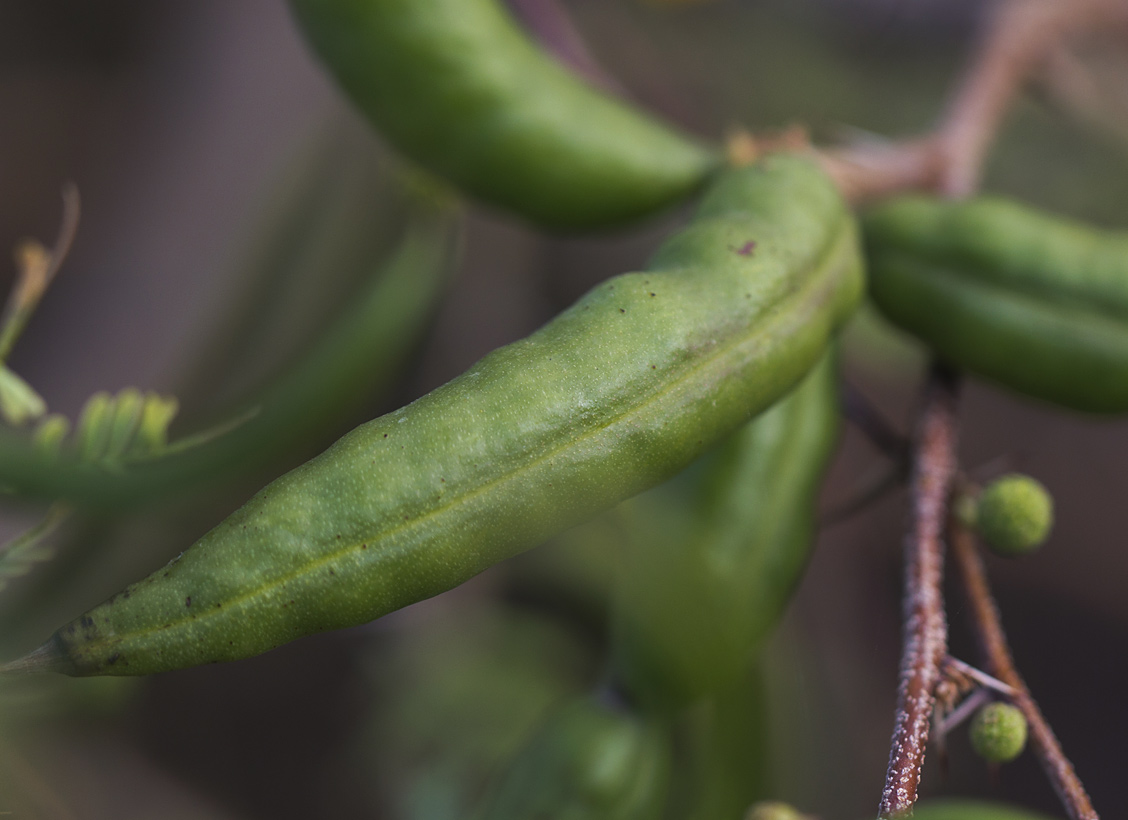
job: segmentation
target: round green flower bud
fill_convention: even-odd
[[[1027,554],[1041,545],[1048,536],[1053,522],[1053,501],[1044,486],[1032,478],[1019,474],[1011,474],[997,479],[985,488],[979,498],[975,516],[977,529],[990,548],[998,554],[1012,557]]]
[[[1025,745],[1027,736],[1027,723],[1020,710],[1010,704],[995,702],[982,707],[973,718],[970,728],[970,740],[975,751],[987,761],[1000,763],[1011,761],[1020,755]]]

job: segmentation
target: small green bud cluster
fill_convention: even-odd
[[[1027,736],[1027,724],[1025,718],[1019,709],[1007,703],[995,702],[982,707],[973,718],[970,728],[970,740],[975,751],[987,761],[997,763],[1008,762],[1018,757],[1024,749]]]
[[[997,554],[1009,557],[1019,557],[1035,550],[1047,539],[1053,523],[1053,500],[1043,485],[1034,479],[1020,474],[1010,474],[997,479],[985,487],[978,499],[974,516],[975,526],[986,543]]]

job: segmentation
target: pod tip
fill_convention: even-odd
[[[32,652],[20,658],[5,664],[0,664],[0,676],[12,676],[62,671],[64,659],[52,640]]]

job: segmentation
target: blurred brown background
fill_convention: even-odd
[[[178,393],[187,421],[210,406],[206,378],[183,391],[224,311],[240,292],[240,263],[286,169],[327,126],[362,129],[302,44],[279,0],[0,0],[0,249],[28,235],[48,240],[57,228],[60,185],[73,179],[82,191],[84,215],[74,252],[10,362],[56,409],[73,417],[90,393],[132,385]],[[442,600],[354,631],[308,639],[247,662],[164,675],[138,682],[108,714],[54,720],[18,743],[22,762],[9,762],[19,779],[37,783],[42,817],[358,818],[384,816],[367,771],[350,757],[374,693],[359,665],[402,625],[443,615]],[[970,0],[721,0],[676,8],[626,0],[574,0],[568,3],[596,55],[640,103],[700,134],[716,138],[735,124],[764,129],[802,121],[821,139],[860,129],[893,136],[927,128],[939,113],[984,5]],[[1056,496],[1059,523],[1042,553],[1018,563],[991,562],[993,577],[1020,667],[1105,817],[1128,815],[1123,738],[1128,728],[1128,616],[1125,481],[1128,423],[1066,415],[973,382],[964,402],[963,460],[970,469],[1022,468],[1044,481]],[[899,552],[906,510],[897,492],[858,517],[824,531],[813,564],[773,649],[773,686],[786,696],[791,736],[775,765],[778,795],[828,820],[873,816],[887,760],[899,645]],[[411,375],[369,407],[366,417],[391,408],[454,376],[487,351],[530,332],[598,280],[639,266],[680,215],[670,215],[626,233],[587,239],[546,237],[505,216],[473,208],[463,266]],[[1114,131],[1072,118],[1032,95],[1020,103],[992,157],[986,187],[1106,225],[1128,225],[1128,141]],[[23,580],[0,600],[6,651],[23,651],[58,625],[179,552],[258,485],[248,481],[219,498],[93,526],[87,537],[113,544],[71,576]],[[848,372],[894,419],[907,420],[915,400],[920,356],[867,317],[848,333]],[[931,757],[925,792],[993,796],[1061,814],[1030,754],[1004,769],[996,785],[957,736],[946,782]],[[826,492],[827,503],[842,499],[880,458],[850,430]],[[974,659],[955,595],[951,598],[954,655]],[[11,506],[0,521],[0,534],[9,535],[30,520],[27,507]],[[487,578],[451,595],[473,596]],[[249,361],[241,373],[254,375],[267,365]],[[314,445],[296,445],[289,464]],[[1105,50],[1103,63],[1128,70]]]

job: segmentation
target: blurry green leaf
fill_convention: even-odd
[[[53,551],[46,541],[70,515],[69,508],[57,503],[48,512],[42,521],[4,544],[0,544],[0,590],[4,589],[13,579],[27,574],[37,564],[50,560],[53,556]]]
[[[112,429],[115,402],[108,392],[101,391],[91,396],[85,404],[79,418],[76,434],[81,461],[91,463],[99,461],[105,453],[109,442]]]
[[[37,448],[50,459],[58,458],[66,437],[70,430],[70,422],[66,417],[60,414],[52,414],[44,418],[36,429],[33,439]]]
[[[132,442],[141,422],[145,399],[137,388],[125,388],[117,394],[112,418],[110,422],[110,430],[104,458],[110,460],[117,460],[123,455]]]
[[[179,406],[178,400],[171,396],[164,397],[150,392],[145,395],[140,422],[133,448],[133,452],[146,454],[160,451],[167,445],[168,435],[168,428],[178,412]]]
[[[30,420],[38,418],[46,412],[47,408],[45,401],[30,385],[5,366],[0,366],[0,413],[7,422],[14,425],[21,425]]]

